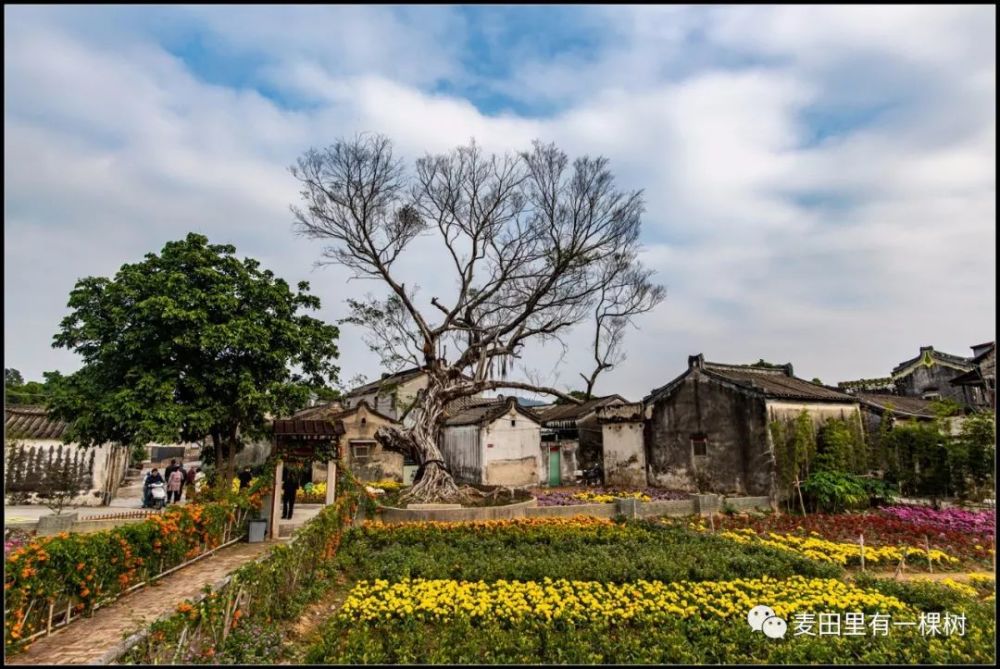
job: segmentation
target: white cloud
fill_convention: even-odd
[[[322,245],[292,236],[289,209],[298,191],[286,168],[306,148],[366,130],[388,133],[407,160],[475,139],[489,150],[524,149],[534,137],[556,141],[572,155],[588,152],[608,155],[623,187],[646,190],[646,260],[669,290],[667,300],[628,337],[629,359],[599,382],[598,390],[637,398],[683,370],[689,353],[729,362],[792,361],[800,375],[831,381],[880,374],[927,343],[956,354],[993,335],[995,316],[995,34],[990,9],[730,8],[638,8],[609,15],[600,7],[586,21],[606,21],[615,45],[591,56],[515,61],[511,78],[489,84],[533,101],[561,101],[564,110],[545,118],[484,114],[466,99],[427,92],[441,78],[472,81],[459,60],[464,25],[455,13],[321,8],[191,9],[169,15],[180,33],[196,25],[237,57],[261,59],[259,77],[312,100],[312,106],[291,110],[253,90],[205,82],[181,60],[163,50],[132,13],[121,41],[55,10],[6,14],[5,41],[5,301],[7,362],[32,379],[53,368],[73,369],[72,356],[47,348],[76,277],[109,273],[193,229],[235,246],[291,281],[308,279],[325,304],[320,315],[330,321],[346,314],[342,299],[378,289],[370,282],[350,282],[343,268],[311,269]],[[424,239],[400,262],[426,299],[449,290],[451,277],[432,262],[434,239]],[[889,111],[812,142],[809,109],[884,105]],[[341,338],[343,375],[376,374],[375,359],[348,325]],[[577,386],[577,371],[589,364],[588,327],[574,333],[557,382]],[[550,375],[560,349],[549,345],[529,352],[524,364]],[[857,71],[858,89],[844,75]]]

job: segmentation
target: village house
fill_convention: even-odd
[[[404,469],[409,464],[413,469],[407,472],[411,479],[416,463],[407,463],[401,454],[385,450],[374,438],[377,429],[386,426],[400,426],[397,421],[369,406],[365,399],[354,402],[352,408],[346,408],[339,400],[301,410],[292,416],[292,420],[326,420],[332,423],[341,423],[343,430],[340,440],[342,461],[360,481],[377,481],[389,479],[405,482]],[[326,481],[326,464],[314,462],[312,468],[312,482]]]
[[[960,389],[963,395],[962,403],[978,411],[996,410],[995,378],[996,361],[995,356],[995,341],[972,346],[973,356],[970,361],[973,368],[949,381],[952,386]]]
[[[609,403],[597,409],[596,416],[602,431],[601,449],[604,472],[604,483],[611,486],[632,487],[642,488],[648,486],[645,426],[646,411],[643,403]]]
[[[966,404],[966,398],[962,387],[952,385],[951,381],[960,375],[973,370],[974,365],[969,359],[937,351],[931,346],[920,347],[919,355],[897,365],[892,371],[891,375],[898,394],[910,397],[919,397],[925,399],[949,399],[962,404]]]
[[[412,403],[420,390],[427,387],[427,374],[419,367],[402,370],[393,374],[383,373],[380,379],[358,387],[350,391],[343,399],[345,408],[352,408],[364,401],[372,410],[397,421]]]
[[[643,401],[645,409],[645,453],[648,480],[651,485],[682,490],[769,496],[775,494],[775,462],[770,426],[772,421],[793,420],[804,411],[817,425],[831,419],[860,420],[859,399],[833,389],[795,377],[791,365],[741,365],[707,362],[701,354],[689,357],[687,370],[669,383],[651,392]],[[604,412],[616,411],[616,407],[608,407]],[[609,449],[606,435],[605,452]]]
[[[551,487],[574,482],[576,471],[590,468],[604,462],[602,426],[597,417],[597,411],[602,407],[613,404],[623,404],[627,401],[619,395],[610,395],[605,397],[593,398],[580,404],[568,403],[534,407],[533,411],[538,415],[542,426],[541,434],[545,480]]]
[[[65,444],[62,438],[68,426],[65,422],[52,418],[44,407],[23,405],[5,406],[5,445],[4,472],[5,494],[9,496],[13,493],[30,499],[38,492],[47,471],[68,459],[77,467],[86,483],[87,491],[70,501],[75,505],[107,505],[116,494],[129,464],[129,448],[120,445],[104,444],[84,449],[74,442]]]
[[[545,481],[547,463],[543,463],[540,438],[541,426],[538,417],[530,410],[520,405],[515,398],[465,398],[448,406],[440,431],[439,446],[446,464],[456,480],[467,483],[487,485],[522,486],[534,485]]]

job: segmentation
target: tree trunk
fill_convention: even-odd
[[[459,502],[467,499],[467,494],[458,487],[450,473],[446,469],[441,452],[437,445],[438,421],[444,410],[444,402],[441,396],[446,389],[443,383],[430,377],[428,387],[424,390],[407,417],[410,425],[401,429],[394,427],[383,427],[376,432],[375,438],[385,450],[411,455],[421,463],[422,476],[401,499],[406,502]]]

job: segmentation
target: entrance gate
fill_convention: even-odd
[[[273,422],[274,452],[277,456],[274,475],[274,490],[268,525],[272,539],[277,539],[280,535],[280,527],[281,503],[284,463],[308,463],[314,461],[325,462],[327,467],[327,488],[325,504],[330,506],[335,500],[336,478],[336,467],[339,456],[339,441],[345,430],[341,421],[288,419],[280,419]]]

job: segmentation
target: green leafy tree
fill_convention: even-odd
[[[24,384],[23,378],[19,370],[10,368],[5,368],[5,387],[16,387]]]
[[[192,232],[185,239],[167,243],[159,255],[148,253],[142,262],[123,265],[114,278],[88,277],[78,281],[68,300],[71,313],[63,321],[52,345],[78,352],[85,365],[69,376],[50,375],[50,411],[71,424],[63,438],[89,446],[110,441],[132,446],[154,441],[164,443],[211,438],[216,462],[233,467],[233,457],[244,439],[264,436],[267,417],[284,415],[305,405],[311,388],[324,386],[335,379],[338,329],[301,312],[320,308],[320,299],[308,293],[308,283],[300,282],[296,291],[253,258],[238,259],[232,245],[211,245],[206,237]]]
[[[968,416],[962,424],[960,432],[953,440],[952,449],[953,459],[952,484],[961,493],[974,499],[981,499],[994,489],[994,481],[996,438],[994,415],[990,412],[985,412]]]
[[[574,391],[576,390],[567,392],[568,396],[584,401],[591,399],[586,391]],[[561,405],[570,404],[569,400],[565,399],[561,397],[557,397],[554,403],[557,405]]]

